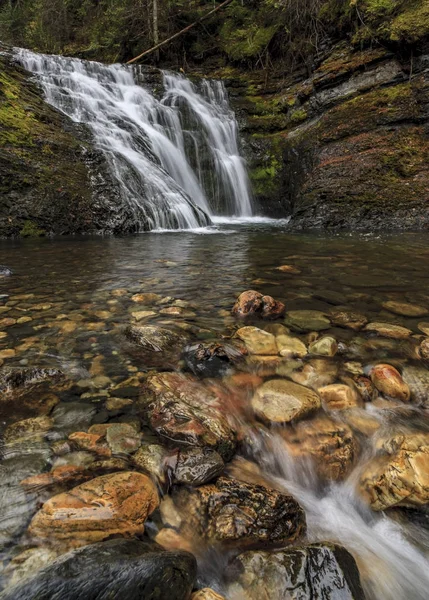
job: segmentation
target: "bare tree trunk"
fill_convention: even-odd
[[[159,42],[159,38],[158,15],[158,0],[153,0],[153,7],[152,5],[153,11],[153,43],[154,47],[158,46]],[[156,60],[158,61],[159,59],[159,50],[155,51]]]
[[[161,42],[155,45],[151,48],[145,51],[136,57],[128,61],[127,60],[127,64],[131,64],[144,57],[158,50],[165,45],[171,41],[177,38],[191,29],[198,24],[205,20],[216,12],[230,4],[234,0],[226,0],[188,26],[172,36]],[[158,0],[154,0],[154,8],[157,1]],[[155,36],[155,26],[154,28],[154,38]]]

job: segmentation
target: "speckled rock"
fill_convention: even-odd
[[[330,318],[333,324],[340,327],[351,329],[355,331],[358,331],[364,327],[368,322],[368,320],[365,315],[358,313],[345,310],[337,309],[330,312]]]

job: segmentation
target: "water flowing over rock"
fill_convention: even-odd
[[[155,486],[149,478],[143,474],[131,472],[122,472],[102,476],[80,485],[68,492],[55,496],[46,502],[32,520],[29,530],[31,535],[40,539],[58,540],[70,548],[103,540],[113,535],[120,535],[127,537],[143,533],[145,520],[158,505],[159,501]]]
[[[162,76],[162,98],[157,98],[151,91],[142,69],[118,65],[108,65],[57,56],[40,55],[21,49],[16,55],[25,68],[36,75],[43,89],[47,101],[70,117],[73,121],[87,125],[92,133],[96,147],[102,152],[116,180],[124,209],[131,212],[135,230],[193,228],[210,224],[210,215],[229,215],[248,216],[252,214],[250,193],[245,165],[238,148],[236,119],[229,106],[225,86],[220,82],[204,80],[198,88],[183,76],[165,72]]]
[[[4,591],[0,596],[2,600],[11,600],[37,598],[41,600],[83,600],[105,600],[122,597],[128,600],[168,600],[172,598],[176,600],[188,600],[191,593],[196,575],[196,562],[191,553],[181,551],[167,552],[157,544],[132,540],[114,539],[104,542],[100,542],[70,552],[59,558],[33,576]]]
[[[228,568],[228,576],[238,581],[229,586],[230,593],[246,600],[281,600],[285,599],[296,600],[314,599],[345,600],[366,600],[361,586],[359,572],[353,557],[345,548],[331,544],[312,544],[312,545],[274,552],[258,551],[250,551],[239,555]]]
[[[259,544],[278,545],[293,541],[305,532],[305,520],[304,511],[293,497],[285,492],[282,493],[262,486],[244,483],[228,477],[220,477],[215,483],[195,488],[180,488],[173,496],[176,506],[183,517],[183,532],[186,537],[192,538],[196,535],[205,540],[239,547]]]

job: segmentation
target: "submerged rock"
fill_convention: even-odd
[[[371,381],[378,390],[386,396],[406,402],[410,400],[411,391],[408,385],[402,378],[399,372],[392,365],[386,364],[377,364],[370,372]]]
[[[275,336],[270,333],[256,327],[249,326],[241,328],[234,335],[243,341],[249,353],[253,355],[278,355],[278,349]]]
[[[393,313],[398,315],[410,317],[419,317],[427,315],[429,311],[424,307],[404,302],[389,301],[382,304],[383,308],[384,308]]]
[[[128,600],[188,600],[191,593],[196,575],[196,562],[191,553],[180,551],[168,552],[155,543],[132,540],[115,539],[96,543],[63,555],[31,577],[1,593],[1,600],[11,600],[36,598],[40,600],[108,600],[122,597]]]
[[[266,296],[254,290],[249,290],[241,294],[232,309],[232,314],[239,318],[245,318],[253,316],[258,316],[265,319],[273,319],[281,317],[284,314],[285,308],[284,304],[276,300],[270,296]]]
[[[0,277],[5,277],[10,276],[14,273],[13,272],[10,268],[6,267],[8,266],[0,265]]]
[[[305,532],[305,517],[303,509],[291,495],[257,485],[244,483],[227,477],[220,477],[215,483],[195,488],[180,488],[174,492],[173,497],[176,506],[183,517],[183,532],[185,536],[191,538],[196,535],[200,538],[212,543],[216,542],[237,547],[261,543],[272,545],[278,545],[293,541]]]
[[[292,357],[303,357],[307,355],[307,348],[303,342],[299,339],[295,337],[287,335],[280,335],[276,337],[276,341],[279,353],[281,356]]]
[[[191,599],[192,600],[226,600],[226,598],[213,590],[210,588],[204,588],[202,589],[197,591],[192,594]]]
[[[257,417],[268,423],[275,423],[280,424],[304,417],[319,408],[321,404],[320,399],[317,393],[310,389],[285,379],[273,379],[266,382],[256,390],[251,402],[251,405]]]
[[[401,326],[392,324],[390,323],[374,322],[367,325],[366,324],[365,331],[373,332],[382,337],[397,339],[406,339],[412,334],[411,330]]]
[[[219,399],[202,382],[178,373],[159,373],[148,377],[142,389],[142,393],[137,404],[137,408],[148,421],[150,426],[164,441],[181,446],[192,446],[212,448],[218,452],[224,460],[229,460],[233,455],[237,441],[236,433],[230,424]]]
[[[370,460],[360,477],[360,490],[363,497],[370,505],[373,510],[380,511],[395,506],[422,506],[429,503],[429,434],[418,433],[397,436],[384,442],[381,447],[382,454]]]
[[[323,405],[325,406],[327,410],[343,410],[356,407],[360,404],[358,395],[355,389],[345,384],[332,384],[318,389],[318,392],[321,397]]]
[[[330,313],[330,318],[333,324],[341,327],[351,329],[355,331],[358,331],[364,327],[368,323],[368,319],[363,315],[359,313],[343,310],[337,309],[339,310],[332,310]]]
[[[183,354],[183,358],[188,369],[195,375],[206,377],[222,377],[230,370],[233,363],[241,359],[243,355],[238,348],[230,344],[208,343],[201,343],[190,345],[185,348]]]
[[[315,355],[332,357],[337,353],[338,349],[338,344],[335,338],[329,336],[325,336],[311,343],[309,347],[309,353]]]
[[[237,556],[228,568],[227,575],[232,582],[229,587],[229,594],[248,600],[306,600],[311,598],[315,600],[366,600],[360,582],[359,572],[353,556],[343,547],[328,543],[322,543],[273,552],[259,551],[249,551]]]
[[[127,537],[143,533],[145,520],[159,504],[158,494],[154,484],[148,477],[140,473],[130,472],[122,472],[102,476],[80,485],[68,492],[57,495],[47,501],[33,519],[29,528],[30,535],[40,539],[63,542],[69,547],[75,547],[103,540],[113,535],[121,535]]]
[[[70,383],[62,371],[54,368],[50,369],[40,368],[28,368],[4,368],[0,369],[0,414],[10,411],[11,404],[16,415],[31,416],[47,415],[59,400],[52,392],[65,389]]]
[[[326,314],[320,311],[312,310],[297,310],[295,311],[290,311],[286,313],[285,324],[296,330],[305,332],[310,331],[318,331],[330,328],[332,324]]]
[[[183,348],[188,341],[188,337],[183,333],[177,333],[169,329],[157,326],[141,325],[130,325],[125,330],[125,336],[131,344],[130,350],[145,362],[146,366],[159,366],[163,368],[168,368],[168,366],[176,366],[180,357]]]

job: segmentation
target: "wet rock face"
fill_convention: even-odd
[[[198,536],[207,541],[240,547],[258,544],[277,545],[293,541],[305,532],[305,518],[304,511],[292,496],[262,486],[244,483],[227,477],[221,477],[213,484],[205,485],[195,489],[183,488],[176,490],[173,497],[176,506],[184,519],[183,533],[188,537]]]
[[[233,455],[236,445],[236,433],[230,424],[218,398],[206,387],[197,380],[177,373],[163,373],[149,376],[142,390],[137,406],[143,417],[147,419],[151,428],[166,442],[185,447],[193,446],[210,448],[216,450],[225,460],[229,460]]]
[[[172,600],[189,600],[196,575],[196,562],[192,554],[182,551],[165,552],[158,544],[133,540],[115,539],[90,545],[68,553],[53,562],[30,578],[7,589],[2,595],[2,600],[9,600],[37,598],[41,600],[54,600],[62,598],[70,600],[108,600],[122,597],[128,600]]]
[[[265,296],[257,291],[249,290],[240,295],[232,310],[232,314],[237,317],[243,319],[248,317],[257,316],[266,319],[275,319],[280,317],[284,314],[285,308],[284,304],[274,299],[270,296]]]
[[[122,472],[102,476],[80,485],[68,492],[57,495],[48,500],[32,520],[29,531],[34,538],[53,540],[65,543],[69,547],[75,547],[103,540],[113,535],[121,535],[128,537],[143,533],[145,520],[158,505],[159,501],[155,486],[149,477],[136,472]]]
[[[0,128],[3,132],[0,156],[0,186],[2,193],[0,204],[0,237],[98,232],[109,233],[131,231],[137,228],[131,209],[125,205],[103,154],[92,147],[92,137],[86,127],[76,124],[70,119],[44,102],[40,88],[31,81],[28,73],[16,64],[9,49],[2,46],[3,51],[0,57],[0,70],[2,74],[2,114],[0,118]],[[55,170],[51,167],[55,157]]]
[[[410,434],[405,436],[398,436],[383,443],[381,449],[381,455],[377,456],[369,462],[361,475],[359,488],[363,497],[370,505],[372,509],[378,511],[397,506],[423,506],[429,502],[429,434]]]
[[[179,483],[198,486],[206,483],[210,481],[221,474],[224,468],[224,463],[221,457],[216,451],[206,448],[195,448],[187,450],[181,451],[178,456],[176,467],[174,471],[174,480]]]
[[[229,578],[236,581],[229,586],[229,592],[233,597],[237,596],[246,600],[282,600],[286,598],[293,600],[303,600],[308,598],[338,600],[364,600],[364,594],[361,586],[359,573],[354,559],[343,547],[331,544],[314,544],[307,546],[293,548],[289,550],[270,552],[260,551],[246,552],[237,556],[228,569]]]

